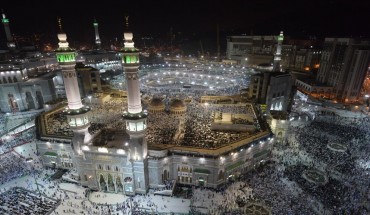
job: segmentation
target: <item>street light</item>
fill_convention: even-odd
[[[38,184],[36,178],[35,174],[35,170],[33,166],[31,166],[31,170],[33,171],[33,178],[34,178],[38,193],[40,194],[42,192],[40,192]],[[32,163],[34,161],[33,158],[26,158],[26,162],[28,163]]]

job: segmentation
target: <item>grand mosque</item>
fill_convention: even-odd
[[[59,20],[59,47],[55,52],[56,59],[61,69],[67,99],[66,103],[56,105],[41,114],[36,120],[38,139],[37,148],[44,165],[64,169],[76,169],[78,174],[78,183],[92,189],[129,195],[144,194],[151,188],[162,188],[165,183],[170,181],[176,184],[217,188],[234,179],[243,172],[251,169],[268,158],[271,152],[273,138],[270,128],[261,117],[260,110],[240,95],[203,95],[205,91],[218,89],[226,91],[230,88],[238,86],[236,80],[217,74],[204,74],[196,69],[170,70],[157,75],[157,71],[149,71],[144,77],[138,74],[146,70],[140,68],[139,51],[134,45],[133,34],[129,29],[127,17],[124,35],[124,45],[119,53],[124,71],[123,75],[125,82],[118,85],[126,87],[125,95],[115,110],[99,110],[113,119],[108,124],[104,124],[105,118],[96,123],[98,105],[118,100],[101,92],[89,100],[82,100],[76,73],[76,61],[78,57],[75,51],[69,47],[66,35]],[[100,46],[100,39],[96,30],[96,43]],[[109,124],[121,125],[120,129]]]

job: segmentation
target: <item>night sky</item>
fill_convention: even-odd
[[[299,37],[318,36],[316,37],[335,36],[342,37],[346,36],[363,37],[370,37],[369,22],[370,2],[357,0],[346,1],[342,0],[331,1],[323,0],[303,0],[269,1],[263,0],[193,1],[172,1],[114,0],[97,1],[101,4],[85,1],[81,2],[64,0],[38,1],[23,1],[9,0],[1,2],[1,6],[10,20],[12,33],[23,35],[37,33],[57,34],[57,28],[56,16],[62,17],[64,30],[72,40],[90,40],[93,36],[93,30],[92,21],[95,16],[98,21],[101,38],[111,39],[116,37],[120,39],[124,28],[124,15],[129,13],[131,26],[133,32],[145,35],[152,34],[168,34],[172,26],[174,32],[181,32],[185,34],[206,34],[215,35],[217,23],[222,33],[230,35],[244,33],[251,34],[277,35],[281,28],[288,35]],[[0,35],[1,41],[6,35],[1,27]]]

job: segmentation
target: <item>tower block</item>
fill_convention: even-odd
[[[139,50],[134,47],[133,34],[128,29],[128,17],[125,17],[126,21],[126,30],[124,33],[124,46],[121,50],[122,62],[126,79],[128,103],[128,110],[124,112],[123,116],[126,122],[126,132],[129,134],[130,138],[129,146],[130,160],[132,164],[132,172],[135,184],[134,183],[135,193],[146,193],[149,187],[147,156],[147,145],[145,137],[145,133],[147,125],[147,112],[142,110],[140,91],[140,86],[138,73],[139,63]]]
[[[66,108],[67,120],[68,124],[75,134],[72,140],[73,148],[75,153],[81,154],[81,150],[80,147],[88,142],[92,138],[88,131],[88,128],[90,124],[89,115],[90,117],[90,107],[83,106],[78,85],[77,77],[75,69],[76,61],[76,52],[70,48],[68,43],[66,34],[62,30],[61,20],[58,19],[60,31],[58,35],[59,43],[58,42],[59,48],[55,50],[57,60],[62,70],[62,75],[67,97],[68,104],[68,108]]]

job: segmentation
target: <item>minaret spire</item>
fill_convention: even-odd
[[[128,112],[134,114],[142,112],[142,108],[140,95],[140,91],[139,87],[140,87],[138,75],[139,59],[139,51],[134,46],[133,38],[133,34],[126,29],[124,33],[124,47],[122,51],[122,61],[126,76],[128,92]],[[126,27],[128,27],[128,16],[125,16],[126,23]]]
[[[145,133],[147,125],[147,112],[143,111],[141,102],[139,77],[138,73],[139,63],[139,50],[135,48],[133,40],[133,34],[128,29],[129,26],[128,21],[129,16],[125,16],[125,22],[126,28],[124,32],[124,46],[121,50],[122,62],[126,79],[128,111],[123,114],[126,124],[126,131],[130,137],[129,148],[130,146],[129,154],[132,165],[132,178],[134,178],[134,187],[135,193],[145,194],[149,187],[147,155],[148,153],[147,145],[145,137]]]
[[[11,51],[15,50],[16,47],[10,30],[9,24],[9,20],[6,16],[3,9],[2,10],[2,22],[4,26],[5,31],[7,40],[7,45],[10,51],[11,49]]]
[[[62,69],[64,83],[68,102],[68,108],[72,110],[76,110],[83,107],[78,86],[77,78],[76,73],[74,68],[76,63],[75,59],[76,55],[75,51],[69,47],[69,45],[67,41],[67,37],[65,33],[58,33],[59,44],[58,42],[59,47],[56,51],[57,60]],[[62,19],[58,18],[58,22],[60,30],[62,30],[61,25],[61,20]]]
[[[95,44],[97,49],[101,49],[101,42],[99,34],[98,25],[98,23],[94,17],[93,27],[94,25],[95,33]]]
[[[283,31],[280,31],[280,35],[277,38],[278,43],[277,45],[276,52],[274,56],[273,69],[273,71],[281,71],[281,64],[280,66],[281,57],[282,43],[284,39]]]
[[[90,124],[89,118],[89,114],[90,108],[83,106],[81,99],[75,67],[76,65],[76,54],[75,50],[71,49],[67,41],[67,36],[62,30],[61,20],[62,19],[58,18],[58,22],[59,28],[62,31],[57,35],[59,40],[59,48],[55,50],[56,57],[62,71],[62,75],[66,93],[68,104],[68,108],[66,109],[67,121],[70,127],[75,134],[72,140],[74,150],[76,154],[80,154],[81,152],[80,146],[87,143],[91,138],[91,136],[88,132],[88,128]],[[76,135],[77,132],[80,135]]]

